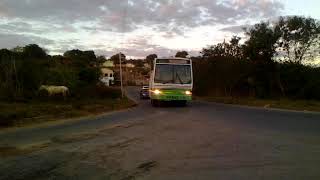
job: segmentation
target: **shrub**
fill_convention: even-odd
[[[122,97],[121,96],[121,92],[119,88],[113,87],[108,87],[103,84],[99,83],[97,84],[93,84],[85,86],[81,87],[83,88],[78,88],[73,94],[74,97],[78,99],[91,98],[110,98],[114,99]]]
[[[96,86],[96,92],[98,97],[103,98],[111,98],[115,99],[116,98],[120,98],[121,96],[121,90],[118,88],[112,87],[108,87],[102,84],[100,84]]]
[[[95,83],[99,80],[100,74],[100,70],[97,68],[84,68],[80,70],[78,76],[79,76],[79,80],[83,82],[88,84]]]
[[[285,63],[271,62],[267,63],[259,61],[255,62],[244,60],[240,60],[230,57],[209,57],[207,58],[198,58],[193,60],[194,76],[194,94],[202,96],[204,95],[219,96],[253,96],[259,98],[273,98],[284,97],[296,99],[311,99],[320,100],[320,79],[318,78],[320,74],[320,67],[313,67],[295,63]]]

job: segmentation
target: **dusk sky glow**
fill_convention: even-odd
[[[49,54],[60,54],[70,49],[93,50],[99,55],[104,55],[108,57],[120,51],[130,57],[137,58],[144,57],[149,54],[154,53],[163,56],[173,55],[177,50],[187,50],[192,55],[197,55],[202,48],[228,39],[234,35],[244,36],[242,28],[256,23],[263,20],[273,20],[280,16],[291,15],[298,15],[309,16],[320,20],[320,0],[285,0],[281,1],[273,0],[186,0],[165,0],[161,1],[147,0],[32,0],[0,0],[0,48],[11,48],[33,43],[38,44],[47,49]]]

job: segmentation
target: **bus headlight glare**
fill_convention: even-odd
[[[161,94],[161,91],[157,89],[152,92],[157,95]]]
[[[185,94],[188,95],[192,95],[192,92],[190,91],[185,91]]]

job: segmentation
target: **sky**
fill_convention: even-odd
[[[186,50],[192,55],[198,55],[202,48],[230,39],[234,34],[244,38],[243,29],[260,21],[273,20],[280,16],[291,15],[300,15],[320,19],[320,0],[314,0],[230,0],[127,0],[0,0],[0,48],[10,48],[32,44],[37,44],[46,49],[50,55],[61,54],[68,50],[74,49],[87,50],[94,50],[97,55],[104,55],[108,57],[121,51],[130,58],[141,58],[154,53],[160,56],[173,56],[177,51]]]

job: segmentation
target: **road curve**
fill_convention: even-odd
[[[38,166],[26,171],[19,176],[9,175],[16,173],[17,166],[12,167],[17,161],[27,156],[5,158],[5,163],[13,165],[0,166],[0,170],[7,171],[5,176],[0,177],[14,179],[34,177],[34,171],[41,172],[40,179],[45,179],[50,174],[62,179],[78,175],[82,173],[68,169],[68,174],[64,169],[76,166],[83,169],[87,174],[80,176],[84,179],[94,177],[98,179],[108,178],[113,179],[132,177],[138,179],[279,179],[320,179],[318,168],[320,163],[320,114],[290,111],[276,110],[219,104],[197,101],[191,103],[186,107],[167,107],[153,108],[148,100],[139,100],[138,89],[134,87],[128,87],[126,90],[129,97],[138,102],[139,106],[126,110],[107,114],[92,118],[41,126],[16,129],[0,132],[0,146],[14,146],[21,147],[49,141],[57,137],[63,137],[77,133],[103,132],[114,124],[121,124],[121,128],[106,134],[102,133],[80,141],[56,145],[41,154],[33,152],[32,157],[46,159],[44,167],[50,162],[54,164],[54,171],[43,170]],[[79,162],[79,158],[73,159],[68,159],[69,156],[63,156],[54,161],[50,157],[56,157],[68,151],[86,153],[86,161]],[[107,143],[122,142],[133,142],[115,150],[113,145]],[[107,163],[117,161],[117,169],[101,170],[100,166],[105,167],[115,166]],[[91,170],[85,162],[90,162],[96,166]],[[60,169],[57,164],[62,162],[64,164]],[[60,151],[57,154],[52,148]],[[69,161],[65,166],[65,158]]]

